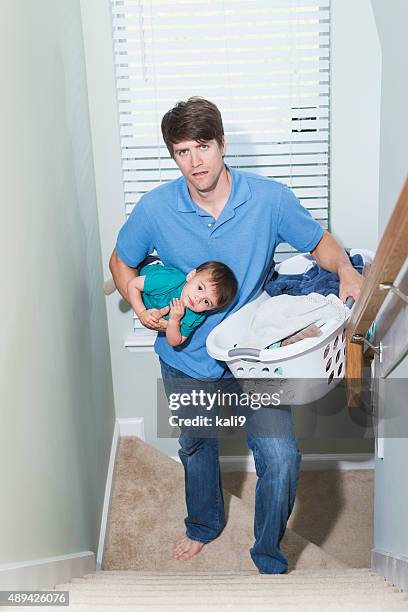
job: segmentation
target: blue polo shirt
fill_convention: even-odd
[[[116,246],[117,256],[130,267],[136,267],[154,248],[165,266],[177,268],[186,274],[205,261],[216,260],[224,263],[232,269],[237,279],[239,289],[235,300],[229,308],[209,314],[203,323],[181,347],[172,347],[168,344],[164,333],[159,333],[155,345],[155,352],[169,365],[195,378],[219,378],[225,370],[225,364],[210,357],[206,350],[206,339],[211,330],[227,316],[258,296],[261,291],[276,248],[281,242],[287,242],[301,252],[307,252],[315,248],[323,235],[322,227],[299,202],[291,190],[282,184],[271,179],[227,167],[232,179],[231,195],[217,220],[192,201],[184,177],[159,186],[143,196],[120,231]]]

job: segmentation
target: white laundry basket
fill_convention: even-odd
[[[345,375],[345,328],[352,310],[345,306],[345,321],[340,325],[334,321],[328,321],[321,328],[322,334],[318,337],[305,339],[291,345],[274,349],[265,349],[239,348],[239,342],[247,328],[248,322],[255,311],[262,302],[272,298],[264,291],[260,296],[221,322],[207,337],[207,351],[215,359],[226,362],[233,375],[239,379],[243,379],[244,390],[272,394],[281,393],[282,403],[296,405],[306,404],[324,397]],[[280,274],[297,274],[305,272],[315,261],[310,255],[298,255],[284,261],[276,267]],[[370,263],[373,258],[373,253],[365,250],[352,249],[350,255],[360,254],[365,262]]]

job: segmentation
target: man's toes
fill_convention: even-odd
[[[177,557],[178,556],[183,553],[187,551],[189,547],[189,543],[187,539],[184,539],[183,541],[176,544],[173,550],[173,556]]]
[[[188,560],[200,552],[202,548],[202,546],[201,546],[191,545],[188,550],[185,551],[178,556],[179,560]]]
[[[173,550],[174,552],[178,552],[182,551],[187,550],[188,546],[188,542],[184,537],[184,539],[180,541],[175,543]]]

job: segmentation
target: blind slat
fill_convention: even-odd
[[[307,7],[309,11],[315,11],[330,7],[330,0],[319,0],[317,3],[310,0],[297,0],[294,2],[288,2],[284,0],[257,0],[257,4],[261,9],[265,7],[271,10],[283,12],[302,12],[304,7]],[[183,7],[203,7],[203,0],[150,0],[150,5],[156,10],[166,9],[167,10],[179,10]],[[111,0],[113,14],[117,11],[127,12],[135,8],[139,11],[140,5],[140,0]],[[223,0],[223,7],[235,9],[247,6],[254,6],[253,2],[249,5],[248,0]],[[219,0],[208,0],[204,3],[209,7],[215,7],[219,6]]]
[[[282,177],[280,182],[297,189],[302,196],[312,194],[317,197],[323,197],[327,196],[327,189],[328,181],[327,177],[286,177],[284,181]],[[172,179],[157,181],[159,180],[147,180],[134,182],[124,182],[124,187],[126,196],[131,196],[136,193],[146,193],[153,189],[161,184],[165,183]],[[269,178],[278,178],[271,174]]]
[[[266,167],[270,168],[283,167],[287,167],[288,161],[288,157],[283,155],[275,157],[269,156],[263,158],[253,157],[239,157],[239,168]],[[314,154],[313,159],[306,155],[296,155],[296,159],[292,159],[291,167],[297,169],[305,168],[310,171],[315,168],[324,168],[327,172],[327,164],[328,158],[327,154]],[[124,159],[122,165],[124,173],[128,171],[135,171],[142,172],[157,171],[157,158],[152,158],[148,159],[138,158],[136,159]],[[173,168],[173,161],[169,158],[166,160],[162,160],[161,167],[164,169],[169,170]],[[238,161],[232,156],[226,155],[225,158],[226,163],[236,166],[230,162]]]
[[[250,165],[244,165],[240,163],[236,167],[249,172],[255,172],[259,175],[264,177],[269,176],[281,177],[285,176],[302,177],[307,177],[307,180],[314,178],[316,181],[319,176],[319,185],[321,176],[326,177],[326,182],[323,184],[327,184],[327,165],[318,165],[302,166],[288,165],[276,167],[272,166]],[[148,170],[142,167],[135,170],[125,170],[123,173],[124,182],[126,183],[143,181],[147,177],[149,181],[172,180],[180,176],[180,171],[175,165],[174,168],[162,168],[161,170],[156,168]]]
[[[245,143],[247,155],[262,146],[265,151],[269,146],[271,150],[282,142],[286,144],[289,140],[293,147],[303,143],[311,143],[315,141],[319,143],[327,144],[328,140],[327,134],[308,132],[306,133],[298,132],[290,134],[288,138],[283,136],[280,138],[272,138],[273,134],[256,134],[257,137],[251,138],[251,148],[249,151],[249,142]],[[169,155],[166,148],[162,141],[158,126],[157,135],[159,146],[153,141],[150,134],[148,138],[122,137],[122,149],[127,152],[132,147],[137,147],[145,150],[156,151],[158,156],[162,152],[166,158]],[[231,153],[234,145],[242,141],[242,137],[247,135],[251,136],[251,132],[233,132],[225,129],[225,135]]]

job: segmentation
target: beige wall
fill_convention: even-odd
[[[0,45],[2,92],[0,100],[1,140],[0,181],[2,269],[0,312],[1,341],[0,348],[1,411],[0,450],[1,497],[0,512],[1,535],[0,564],[91,550],[96,551],[114,419],[114,410],[105,303],[101,293],[102,272],[89,121],[79,2],[4,0],[1,4],[1,27]]]

